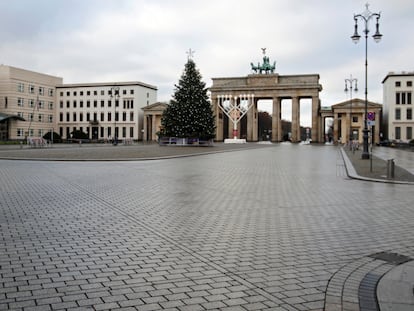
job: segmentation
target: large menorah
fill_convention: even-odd
[[[228,95],[218,95],[218,105],[223,112],[227,115],[229,119],[233,124],[233,139],[238,139],[238,124],[243,117],[249,110],[254,104],[254,94],[242,94],[238,96]]]

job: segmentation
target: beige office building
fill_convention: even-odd
[[[28,138],[41,138],[48,132],[56,132],[65,140],[71,139],[74,131],[81,131],[87,134],[89,139],[100,141],[112,140],[116,138],[123,142],[141,140],[144,136],[144,113],[142,109],[156,102],[157,98],[157,87],[140,82],[85,83],[75,84],[63,84],[62,78],[5,65],[0,65],[0,140],[24,140]]]
[[[46,133],[56,127],[55,117],[56,109],[56,85],[62,84],[63,79],[59,77],[49,75],[4,65],[0,65],[0,140],[19,140],[28,137],[41,137]]]

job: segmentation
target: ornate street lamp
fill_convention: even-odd
[[[352,130],[352,98],[353,100],[352,93],[353,88],[356,93],[358,91],[357,82],[358,81],[356,78],[352,78],[352,76],[351,74],[349,79],[345,79],[345,88],[344,90],[346,94],[349,90],[350,92],[350,123],[349,142],[349,146],[351,150],[352,148],[353,133]],[[349,84],[349,89],[348,87]]]
[[[369,5],[367,2],[366,6],[366,10],[360,14],[354,15],[355,27],[354,35],[351,37],[354,43],[358,43],[361,36],[358,33],[358,19],[362,20],[365,27],[363,31],[365,35],[365,114],[364,118],[363,141],[363,146],[362,159],[369,159],[370,155],[368,149],[368,132],[369,134],[367,118],[368,111],[368,101],[367,74],[368,60],[367,62],[368,40],[368,35],[369,31],[368,26],[369,20],[372,18],[376,18],[376,31],[373,36],[374,40],[378,43],[381,39],[382,35],[379,31],[379,25],[380,13],[371,13],[368,7]]]
[[[111,87],[111,91],[110,95],[111,101],[113,97],[115,99],[114,106],[115,111],[114,118],[115,125],[114,128],[114,138],[113,145],[117,146],[118,142],[116,122],[117,120],[116,112],[117,114],[116,109],[119,99],[120,96],[119,91],[120,90],[119,86],[113,86],[115,87]]]

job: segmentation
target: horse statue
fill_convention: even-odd
[[[273,62],[273,64],[270,64],[269,57],[265,55],[264,55],[263,59],[263,63],[264,64],[260,65],[260,61],[256,67],[253,63],[249,64],[251,65],[252,72],[253,71],[256,73],[260,73],[261,75],[263,71],[265,74],[274,73],[274,71],[276,67],[276,61]]]

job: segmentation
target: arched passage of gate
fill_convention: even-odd
[[[323,88],[319,83],[319,74],[291,75],[267,74],[252,74],[244,77],[212,78],[213,83],[210,89],[212,103],[216,119],[216,141],[223,141],[223,134],[225,130],[229,131],[228,137],[232,137],[233,129],[233,124],[230,125],[228,130],[223,128],[224,124],[229,122],[225,122],[226,116],[220,107],[220,101],[223,97],[232,98],[240,98],[240,94],[249,94],[250,98],[253,98],[253,104],[247,113],[247,141],[258,141],[258,127],[257,102],[262,99],[270,99],[273,101],[272,124],[272,141],[277,142],[282,141],[281,102],[284,99],[292,99],[292,128],[291,139],[294,143],[300,141],[300,99],[305,98],[311,98],[312,104],[312,126],[311,137],[313,142],[318,142],[322,141],[322,134],[319,117],[320,106],[319,93]]]

